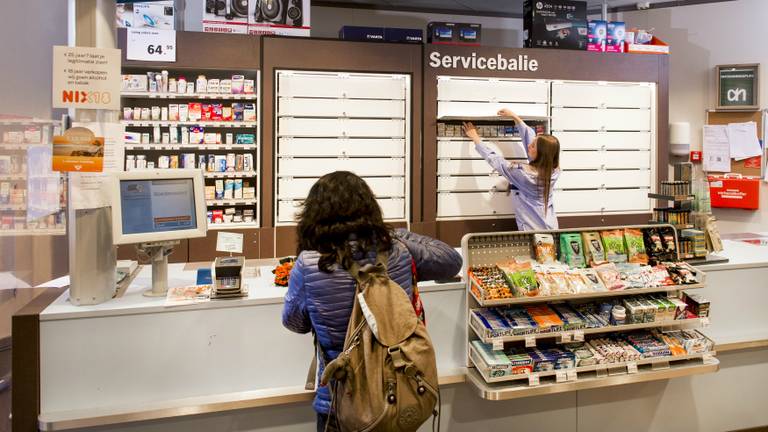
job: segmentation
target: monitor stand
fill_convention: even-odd
[[[138,252],[148,254],[152,268],[152,288],[142,293],[146,296],[151,297],[166,297],[168,286],[168,257],[172,252],[174,247],[180,243],[179,241],[165,241],[163,242],[152,242],[142,243],[137,246]]]

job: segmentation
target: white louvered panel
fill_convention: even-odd
[[[548,105],[545,103],[504,103],[482,102],[472,102],[438,101],[438,118],[449,117],[483,117],[496,116],[498,111],[503,108],[507,108],[519,115],[525,117],[544,117],[548,115]]]
[[[279,119],[278,133],[280,137],[387,137],[401,138],[405,136],[405,124],[403,120],[389,119],[328,119],[283,117]]]
[[[376,199],[382,211],[384,219],[389,220],[401,220],[405,218],[405,200],[401,198],[396,198],[392,199]],[[278,200],[278,223],[295,223],[296,215],[300,209],[302,200]]]
[[[305,199],[311,188],[317,180],[317,178],[278,178],[278,198],[283,199]],[[376,178],[369,177],[364,179],[377,197],[405,197],[405,186],[403,177],[380,177]]]
[[[377,156],[404,157],[406,152],[404,139],[352,138],[279,138],[279,156],[314,156],[318,157],[361,156]]]
[[[561,151],[560,156],[560,167],[565,170],[584,169],[599,169],[603,168],[618,169],[649,169],[651,164],[649,151]]]
[[[604,191],[604,199],[606,211],[617,212],[640,211],[650,211],[651,207],[651,203],[647,195],[650,191],[649,189],[614,189]]]
[[[329,158],[280,158],[278,161],[278,176],[303,177],[318,177],[334,171],[351,171],[362,177],[369,176],[400,176],[405,175],[405,162],[403,159],[381,158],[359,158],[351,159]]]
[[[652,104],[652,87],[648,85],[634,84],[606,84],[566,82],[564,83],[552,83],[552,107],[592,107],[597,108],[601,107],[614,108],[650,108]]]
[[[484,176],[444,176],[438,177],[438,191],[442,192],[461,191],[489,191],[494,190],[504,192],[508,187],[508,183],[506,179],[498,175],[486,175]]]
[[[650,131],[651,123],[651,111],[647,109],[604,109],[582,108],[552,108],[552,129],[557,137],[557,131]]]
[[[625,170],[607,171],[597,170],[595,171],[563,171],[560,176],[556,184],[557,189],[579,189],[609,187],[650,187],[651,181],[651,175],[650,170]]]
[[[503,193],[481,192],[475,193],[438,193],[438,210],[437,215],[439,218],[462,217],[492,216],[501,215],[510,215],[514,214],[514,208],[511,197]]]
[[[278,81],[279,85],[278,92],[279,96],[288,97],[313,97],[346,98],[393,99],[405,99],[406,80],[404,76],[398,76],[394,77],[386,75],[378,76],[368,76],[337,74],[298,73],[286,73],[280,75]]]
[[[364,118],[405,118],[405,103],[401,100],[376,100],[354,99],[329,99],[307,98],[294,98],[282,97],[278,100],[280,116],[335,117]]]
[[[612,149],[627,149],[650,150],[651,146],[651,136],[650,132],[557,132],[556,136],[560,142],[561,146],[561,150]]]
[[[549,84],[545,82],[527,81],[518,81],[499,79],[452,79],[438,77],[438,101],[468,101],[491,102],[516,102],[539,103],[548,103]]]
[[[481,158],[480,154],[475,150],[475,146],[470,140],[462,141],[456,141],[438,140],[438,158]],[[491,139],[485,143],[496,152],[507,158],[526,158],[525,149],[520,141],[494,141]]]
[[[555,190],[554,195],[554,209],[557,214],[578,213],[600,213],[604,206],[604,197],[600,190]]]
[[[438,175],[488,175],[494,171],[492,167],[488,163],[483,160],[460,160],[453,159],[449,160],[438,160]],[[519,162],[521,161],[509,161],[510,163]]]

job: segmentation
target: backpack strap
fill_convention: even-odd
[[[348,271],[356,281],[358,284],[358,290],[360,285],[366,277],[366,275],[373,273],[380,273],[387,274],[387,268],[389,255],[388,252],[379,252],[377,255],[375,264],[366,264],[361,266],[359,262],[353,260]]]

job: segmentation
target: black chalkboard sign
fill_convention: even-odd
[[[759,110],[759,64],[745,64],[743,65],[716,65],[717,79],[718,109]]]

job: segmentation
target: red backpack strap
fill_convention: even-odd
[[[411,262],[412,282],[412,304],[415,312],[420,321],[426,325],[426,316],[422,301],[419,293],[418,286],[418,280],[416,264],[415,260],[412,258]]]

